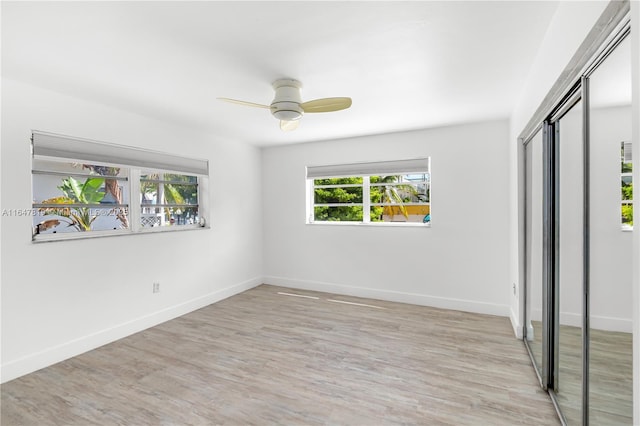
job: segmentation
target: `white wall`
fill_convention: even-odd
[[[526,241],[526,268],[527,295],[526,299],[528,306],[527,311],[529,316],[527,320],[528,332],[527,336],[531,340],[536,339],[541,342],[541,335],[534,336],[534,329],[530,321],[542,321],[543,302],[542,298],[543,278],[543,187],[543,143],[542,132],[538,132],[531,140],[526,147],[527,152],[526,201],[526,216],[527,220]]]
[[[620,141],[631,141],[631,106],[592,109],[590,118],[591,128],[591,171],[590,175],[591,193],[590,236],[590,291],[591,327],[608,330],[631,332],[633,308],[632,297],[632,232],[622,231],[620,225]],[[598,84],[598,75],[593,75],[591,87]]]
[[[30,131],[34,129],[167,152],[210,160],[209,198],[212,204],[211,229],[148,235],[138,235],[35,244],[31,242],[31,217],[2,217],[2,381],[6,381],[203,306],[261,283],[261,224],[258,218],[261,206],[260,181],[261,156],[259,149],[230,141],[222,141],[190,130],[9,80],[2,80],[2,205],[4,209],[27,209],[31,207]],[[153,281],[161,282],[160,294],[152,294]]]
[[[505,291],[508,281],[508,164],[507,160],[508,124],[507,120],[439,128],[427,130],[270,148],[263,150],[264,244],[264,269],[266,282],[281,285],[501,315],[508,315],[508,295]],[[430,155],[432,168],[432,228],[305,224],[305,166],[350,162],[415,158]]]

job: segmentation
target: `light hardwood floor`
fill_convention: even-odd
[[[633,360],[632,333],[627,333],[590,329],[590,387],[589,412],[591,424],[613,426],[632,425],[633,407]],[[558,402],[569,425],[580,425],[582,420],[582,328],[562,325],[559,338],[560,352]],[[541,339],[543,325],[539,322],[532,322],[536,339],[529,344],[539,365],[542,356]]]
[[[188,425],[226,424],[231,425],[397,425],[559,425],[550,397],[540,389],[522,341],[515,339],[508,318],[497,317],[263,285],[194,312],[2,385],[2,426],[25,425]],[[279,293],[298,293],[309,297],[288,296]],[[339,303],[330,300],[344,301],[363,305]]]

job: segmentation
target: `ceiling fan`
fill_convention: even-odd
[[[271,113],[276,119],[280,120],[280,128],[284,131],[290,131],[296,129],[304,113],[310,113],[333,112],[349,108],[352,104],[351,98],[347,97],[341,97],[325,98],[302,102],[300,92],[302,85],[299,81],[292,79],[279,79],[271,83],[276,95],[270,105],[260,104],[227,98],[217,98],[224,101],[247,106],[270,109]]]

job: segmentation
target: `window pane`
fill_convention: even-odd
[[[387,175],[371,176],[370,179],[371,184],[377,184],[400,183],[428,183],[430,180],[430,173],[423,173],[421,174],[395,175]]]
[[[168,173],[160,171],[146,171],[141,174],[140,184],[141,192],[140,198],[141,206],[141,213],[140,224],[143,228],[173,226],[192,225],[199,223],[198,208],[198,180],[196,176]]]
[[[430,205],[396,205],[394,206],[372,206],[370,209],[370,222],[407,222],[430,223]]]
[[[358,184],[362,185],[363,181],[363,177],[340,177],[338,178],[316,179],[315,178],[314,183],[315,186],[324,185],[353,184]]]
[[[356,221],[361,222],[363,219],[363,205],[355,205],[353,206],[323,207],[315,206],[314,208],[314,221]]]
[[[59,204],[54,207],[34,209],[34,234],[49,234],[113,230],[124,229],[128,228],[129,221],[128,208],[122,207],[67,207]]]
[[[195,176],[174,174],[158,172],[146,172],[141,175],[140,183],[141,193],[141,204],[150,204],[173,205],[179,206],[186,205],[198,205],[198,192],[197,177]]]
[[[145,181],[141,181],[141,190],[140,201],[143,206],[160,204],[163,205],[174,205],[178,206],[191,205],[198,205],[198,189],[197,185],[189,185],[160,183]]]
[[[65,207],[59,204],[58,206],[33,208],[33,220],[34,234],[48,234],[99,231],[127,229],[129,226],[129,215],[127,207]]]
[[[421,174],[419,175],[378,176],[371,176],[371,203],[429,203],[429,174]]]
[[[123,229],[129,227],[128,207],[129,199],[127,180],[128,170],[120,168],[86,164],[40,160],[34,160],[33,183],[33,220],[34,234],[44,234],[82,232],[97,230],[106,230]]]
[[[622,141],[620,144],[621,148],[620,153],[621,151],[621,173],[632,173],[632,143],[628,141]]]
[[[621,178],[621,192],[622,200],[632,200],[633,198],[633,190],[632,177],[630,176],[624,176],[624,174]]]
[[[140,188],[140,200],[141,204],[145,205],[150,204],[162,204],[157,200],[158,188],[159,184],[158,183],[143,181],[141,179]]]
[[[632,163],[630,162],[622,162],[621,165],[621,172],[624,173],[631,173],[632,171]]]
[[[198,192],[197,185],[168,184],[165,184],[165,199],[167,204],[177,204],[175,205],[193,204],[198,205]]]
[[[429,190],[429,174],[420,174],[385,176],[371,176],[370,200],[371,202],[370,217],[371,222],[409,222],[430,223]]]
[[[402,184],[392,184],[381,186],[371,186],[370,193],[370,198],[372,203],[394,204],[411,203],[416,203],[421,204],[429,202],[429,191],[427,185],[400,183]]]
[[[630,229],[633,225],[633,206],[632,202],[633,198],[632,159],[632,142],[622,142],[620,143],[621,149],[621,198],[622,202],[621,207],[621,223],[624,229]]]
[[[141,226],[145,228],[171,226],[178,226],[198,224],[199,220],[198,211],[198,207],[142,207],[141,212]]]
[[[361,186],[359,187],[349,187],[327,188],[316,188],[315,191],[314,204],[326,204],[339,203],[343,204],[348,203],[362,203],[363,199],[363,190]]]
[[[633,204],[629,203],[623,203],[621,207],[621,212],[622,224],[625,225],[629,226],[633,226]]]
[[[197,183],[197,178],[196,176],[165,173],[164,176],[164,180],[172,182],[174,182]]]

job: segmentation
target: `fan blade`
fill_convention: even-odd
[[[280,129],[283,131],[291,131],[297,129],[299,125],[299,120],[292,121],[282,120],[280,122]]]
[[[349,108],[352,104],[351,98],[347,97],[336,97],[332,98],[328,98],[318,99],[306,102],[301,104],[302,109],[306,113],[311,113],[330,112],[337,111]]]
[[[255,103],[244,101],[227,98],[219,97],[217,99],[228,102],[246,106],[270,109],[270,106]]]

